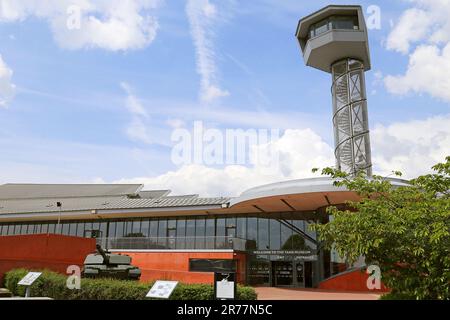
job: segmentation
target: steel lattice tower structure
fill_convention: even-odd
[[[335,154],[337,168],[353,175],[363,170],[370,177],[372,173],[371,154],[365,81],[365,72],[371,69],[367,30],[361,6],[352,6],[330,5],[300,20],[297,29],[296,36],[299,42],[305,62],[307,65],[332,74],[333,121],[335,140]]]

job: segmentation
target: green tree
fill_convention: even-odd
[[[360,201],[347,203],[346,209],[331,207],[327,209],[334,219],[330,223],[313,225],[325,247],[329,249],[333,248],[350,263],[354,263],[360,256],[364,256],[367,265],[377,264],[382,271],[382,280],[392,291],[391,295],[407,297],[414,299],[450,299],[450,157],[447,157],[445,162],[433,166],[434,173],[417,177],[403,186],[393,185],[392,180],[379,176],[368,178],[362,173],[355,177],[331,168],[323,169],[322,174],[332,177],[336,186],[343,186],[359,194]],[[397,176],[401,176],[401,172],[393,172]]]

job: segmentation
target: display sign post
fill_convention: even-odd
[[[229,272],[225,273],[219,272],[214,273],[214,292],[216,300],[234,300],[236,296],[236,273]]]
[[[176,287],[178,283],[177,281],[165,281],[157,280],[150,290],[146,296],[146,297],[153,298],[157,298],[168,299]]]
[[[43,274],[40,272],[29,272],[27,275],[18,282],[18,285],[21,285],[26,286],[26,290],[25,297],[30,297],[30,289],[31,285]]]

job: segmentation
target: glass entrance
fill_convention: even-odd
[[[276,287],[280,286],[301,287],[305,287],[305,273],[304,262],[282,261],[272,261],[272,286]]]
[[[304,262],[294,262],[295,266],[295,274],[296,282],[295,286],[298,287],[305,287],[305,273]]]
[[[273,263],[272,261],[273,286],[293,286],[294,282],[294,275],[293,262],[278,261],[274,261]]]

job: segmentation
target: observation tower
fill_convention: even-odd
[[[330,5],[300,20],[297,29],[296,33],[306,65],[319,69],[332,75],[333,121],[335,140],[335,154],[337,168],[353,175],[361,171],[365,172],[368,176],[372,176],[372,168],[365,80],[365,72],[371,69],[368,35],[362,8],[361,6]]]

